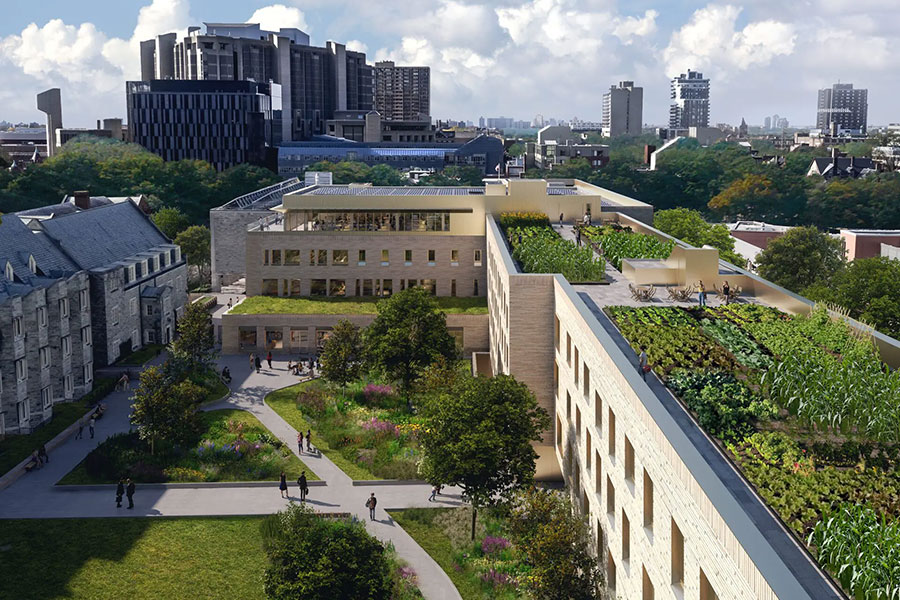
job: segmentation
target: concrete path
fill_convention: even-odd
[[[290,501],[299,501],[299,493],[294,482],[289,491],[290,499],[281,498],[276,481],[269,487],[190,488],[138,486],[134,510],[115,507],[113,486],[70,490],[54,484],[79,463],[89,452],[110,435],[129,431],[130,402],[128,392],[116,392],[107,398],[107,411],[95,427],[95,439],[91,439],[86,426],[83,440],[70,439],[50,454],[50,461],[43,469],[28,474],[0,493],[0,518],[34,518],[264,515],[282,510]],[[325,456],[304,453],[300,459],[328,485],[311,487],[307,502],[319,512],[350,512],[365,522],[368,530],[382,541],[391,541],[400,557],[416,571],[420,590],[428,600],[455,600],[461,598],[450,579],[437,563],[387,514],[387,510],[417,507],[454,507],[463,505],[457,489],[447,488],[437,502],[429,502],[430,485],[412,484],[353,486],[350,478]],[[250,370],[248,356],[232,356],[221,357],[218,368],[228,365],[232,375],[231,394],[227,399],[207,406],[205,410],[236,408],[249,411],[297,454],[296,431],[263,401],[268,392],[302,381],[287,371],[285,357],[273,361],[273,369],[265,368],[258,374]],[[365,502],[371,492],[375,492],[378,503],[375,521],[370,521]]]

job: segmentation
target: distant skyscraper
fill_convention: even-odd
[[[640,135],[642,126],[642,99],[643,91],[642,87],[635,87],[633,81],[620,81],[617,87],[611,86],[609,91],[603,95],[603,112],[602,123],[604,135],[615,137],[623,135]]]
[[[478,127],[482,129],[486,127],[486,121],[485,117],[481,116],[479,119],[478,123]]]
[[[709,79],[704,79],[702,73],[688,70],[687,74],[682,74],[672,79],[670,97],[673,101],[670,107],[670,113],[669,128],[674,129],[680,129],[692,127],[709,127]]]
[[[430,120],[430,67],[397,67],[393,61],[382,61],[375,64],[374,75],[374,107],[384,120],[403,121],[415,121]]]
[[[851,132],[865,134],[867,129],[867,89],[854,89],[852,84],[844,84],[838,83],[829,88],[818,90],[817,115],[817,129],[837,132],[841,130]]]
[[[771,117],[767,116],[766,116],[764,120],[764,130],[766,130],[767,131],[771,129],[771,125],[772,121],[771,122]]]

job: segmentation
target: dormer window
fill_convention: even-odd
[[[29,264],[29,269],[33,274],[37,274],[38,269],[37,268],[36,260],[34,259],[33,255],[29,255],[28,266]]]
[[[10,262],[7,261],[5,268],[5,277],[11,282],[15,280],[15,276],[13,268]]]

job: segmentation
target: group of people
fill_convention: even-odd
[[[130,379],[129,374],[126,370],[122,375],[120,379],[116,382],[115,391],[126,391],[130,390]]]
[[[304,435],[302,431],[299,431],[297,437],[298,449],[298,453],[302,456],[304,449]],[[315,453],[312,448],[311,441],[311,430],[308,429],[306,435],[306,451],[311,454]]]
[[[127,509],[133,509],[134,505],[133,501],[133,497],[135,493],[135,483],[129,478],[120,478],[116,488],[116,504],[117,508],[121,507],[123,495],[127,497],[128,503]]]
[[[31,456],[31,460],[32,468],[41,468],[44,464],[49,463],[49,457],[46,450],[45,445],[42,444],[38,449],[34,450]]]
[[[258,374],[261,370],[262,366],[262,360],[259,356],[254,353],[250,353],[249,358],[251,372],[255,367],[255,370]],[[272,367],[272,353],[273,352],[269,351],[266,356],[265,360],[267,361],[268,367],[270,370]]]
[[[707,291],[702,279],[698,283],[698,302],[700,307],[707,307]],[[722,296],[724,297],[724,301],[726,305],[730,303],[731,295],[731,290],[730,285],[726,279],[722,286]]]
[[[102,412],[98,406],[98,410],[93,413],[88,421],[89,434],[91,439],[93,439],[95,435],[95,431],[96,421]],[[83,431],[85,422],[83,418],[78,421],[78,430],[73,439],[83,439]]]
[[[304,502],[308,494],[308,484],[305,472],[303,470],[298,478],[297,482],[300,493],[300,498],[301,502]],[[285,473],[281,471],[279,486],[282,498],[289,498],[288,491],[288,487]]]

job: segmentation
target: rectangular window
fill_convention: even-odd
[[[580,438],[581,432],[581,414],[580,407],[576,405],[576,436]]]
[[[585,453],[586,467],[589,473],[591,469],[592,459],[592,437],[590,431],[586,431],[586,449]]]
[[[138,302],[137,298],[131,298],[129,304],[130,302],[130,314],[133,316],[138,314]]]
[[[137,350],[141,343],[140,337],[137,329],[133,329],[131,339],[131,347],[132,351]]]
[[[575,345],[574,352],[574,381],[577,389],[579,382],[579,359],[580,355],[579,350]]]
[[[700,600],[719,600],[718,596],[712,587],[702,568],[700,570]]]
[[[457,250],[451,250],[451,264],[454,265],[458,265],[459,259],[459,251]]]
[[[90,326],[86,326],[81,329],[81,338],[83,345],[88,346],[92,345],[92,338]]]
[[[421,282],[421,286],[425,289],[428,294],[434,296],[436,295],[436,289],[437,287],[435,279],[423,279]]]
[[[23,321],[21,317],[14,317],[13,322],[14,337],[18,338],[24,335]]]
[[[647,572],[645,567],[642,567],[642,600],[654,600],[655,595],[654,587]]]
[[[567,333],[566,338],[566,356],[567,364],[571,367],[571,350],[572,348],[571,337],[569,333]]]
[[[596,493],[599,494],[602,492],[602,467],[600,451],[595,449],[595,485]]]
[[[17,414],[18,420],[20,427],[27,425],[30,417],[30,410],[28,402],[17,402]]]
[[[44,346],[39,349],[40,365],[40,369],[45,369],[49,368],[50,364],[50,346]]]
[[[64,393],[66,398],[71,398],[74,392],[74,381],[73,376],[70,374],[64,377]]]
[[[79,301],[81,309],[84,312],[89,310],[89,295],[88,290],[79,290]]]
[[[282,264],[281,257],[282,259],[282,254],[281,250],[271,250],[271,264],[274,266],[279,266]]]
[[[346,280],[338,279],[330,279],[329,282],[329,296],[346,296]]]
[[[589,399],[590,383],[590,371],[586,363],[583,366],[583,394],[586,399]]]
[[[382,281],[381,292],[382,296],[387,297],[392,295],[392,291],[393,285],[392,287],[393,279],[386,279]]]
[[[373,296],[373,279],[364,279],[362,282],[362,296]]]
[[[332,250],[332,266],[347,266],[349,263],[349,250]]]
[[[616,433],[615,416],[611,408],[609,408],[608,417],[608,432],[609,454],[611,457],[615,457],[615,441]]]
[[[452,279],[451,282],[451,291],[450,296],[452,297],[456,297],[457,295],[457,290],[456,279]]]
[[[672,584],[680,586],[684,584],[684,538],[679,528],[673,518],[671,521],[671,560]]]
[[[284,252],[284,265],[289,266],[298,266],[300,263],[300,250],[296,249],[285,249]]]
[[[67,318],[69,315],[69,311],[68,306],[69,306],[67,298],[63,298],[59,300],[59,306],[60,316],[63,318]]]
[[[622,539],[622,560],[626,561],[630,560],[630,523],[625,512],[624,507],[621,511],[622,525],[621,533]]]
[[[607,585],[610,590],[614,592],[616,588],[616,565],[610,550],[607,550]]]
[[[429,249],[427,254],[429,263],[434,263],[436,259],[436,251],[432,249]]]
[[[479,296],[479,283],[478,279],[474,279],[473,290],[473,295],[475,296]]]
[[[52,397],[51,388],[52,387],[48,386],[41,389],[41,394],[42,406],[43,410],[49,409],[52,404]]]
[[[64,357],[69,357],[71,354],[71,340],[70,336],[63,336],[61,339],[61,343],[62,353]]]
[[[290,334],[290,342],[292,346],[306,346],[308,343],[308,329],[291,329]]]
[[[612,483],[608,475],[606,480],[607,486],[607,512],[610,517],[614,516],[615,510],[615,490]]]
[[[309,253],[309,266],[316,266],[316,258],[317,254],[315,250],[310,250]]]
[[[119,306],[111,306],[110,311],[110,315],[109,319],[112,326],[117,326],[119,323]]]
[[[599,393],[595,392],[594,398],[595,422],[595,426],[600,435],[602,435],[602,400]]]
[[[47,318],[46,307],[42,306],[37,308],[37,316],[38,326],[42,328],[47,326]]]
[[[18,381],[24,381],[27,377],[27,372],[26,359],[22,358],[15,361],[15,365],[16,375]]]
[[[278,279],[262,279],[261,295],[278,296]]]
[[[634,479],[635,464],[634,451],[633,447],[627,435],[624,435],[624,452],[625,456],[624,459],[625,479],[633,483]]]
[[[415,279],[408,279],[407,282],[407,288],[410,289],[418,286],[418,281]]]
[[[412,262],[413,258],[413,251],[408,249],[404,251],[404,259],[405,263],[409,264]]]
[[[643,470],[643,513],[644,527],[652,530],[653,526],[654,510],[654,496],[653,483],[646,469]]]
[[[382,266],[386,266],[389,265],[389,250],[382,250],[381,257]]]
[[[482,266],[482,251],[483,250],[478,249],[474,250],[474,266]]]
[[[567,422],[571,422],[571,397],[568,391],[566,393],[566,414]]]
[[[318,250],[317,257],[317,266],[327,266],[327,250]]]
[[[563,430],[561,420],[557,414],[556,421],[556,439],[557,447],[561,450],[562,442],[562,432]]]
[[[554,316],[554,341],[556,350],[558,351],[560,346],[560,322],[558,316]]]
[[[149,304],[146,307],[146,315],[148,316],[152,316],[154,311],[153,310],[153,306]]]
[[[270,252],[268,249],[264,250],[263,251],[263,265],[266,266],[270,264]]]
[[[359,250],[358,253],[358,262],[359,266],[365,266],[366,262],[366,250]]]

